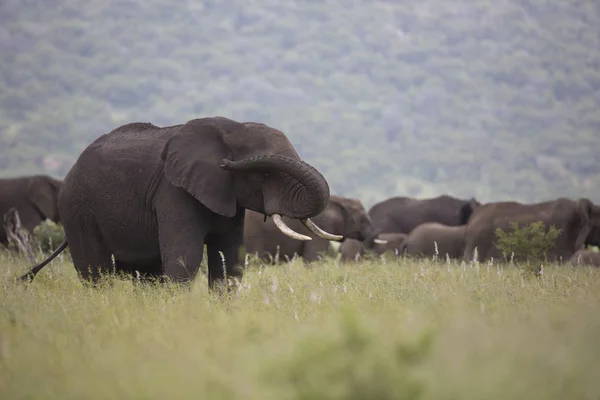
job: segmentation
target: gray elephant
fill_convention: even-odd
[[[264,215],[254,212],[247,212],[244,236],[244,241],[246,252],[252,254],[257,253],[262,260],[276,259],[277,253],[280,261],[293,258],[294,254],[302,257],[305,262],[312,262],[318,259],[318,255],[327,251],[330,246],[329,240],[317,237],[298,222],[285,219],[287,224],[295,230],[313,238],[310,242],[302,242],[291,240],[280,232],[270,218],[265,220]],[[345,241],[349,238],[364,239],[374,231],[370,218],[360,200],[332,195],[324,211],[314,217],[314,221],[329,232],[342,236]]]
[[[386,232],[408,233],[417,226],[426,222],[437,222],[451,226],[465,225],[468,221],[475,209],[480,206],[479,202],[473,198],[468,200],[460,199],[447,195],[444,195],[433,198],[423,199],[416,199],[404,197],[394,197],[376,204],[369,210],[369,214],[376,229]]]
[[[58,207],[58,193],[62,183],[61,181],[46,175],[35,175],[22,177],[6,179],[0,179],[0,217],[4,216],[12,207],[16,207],[22,226],[32,234],[34,228],[47,219],[50,219],[55,222],[60,222]],[[8,240],[4,229],[0,229],[0,243],[6,245]]]
[[[408,236],[407,234],[399,233],[380,233],[375,236],[362,241],[354,239],[347,239],[342,242],[338,251],[341,253],[341,260],[346,261],[356,261],[368,254],[381,255],[388,251],[400,254],[402,244]]]
[[[441,258],[461,259],[464,253],[465,243],[466,225],[450,226],[434,222],[428,222],[420,225],[412,230],[404,242],[400,250],[403,254],[420,257],[432,257],[436,255]]]
[[[587,265],[596,267],[600,267],[600,252],[587,249],[580,249],[573,255],[569,261],[570,264],[574,266],[583,265]]]
[[[474,212],[467,226],[464,259],[468,261],[473,260],[476,248],[479,261],[491,258],[500,259],[503,255],[496,245],[496,229],[499,228],[506,232],[510,232],[510,223],[514,221],[523,227],[537,221],[542,221],[546,227],[554,226],[561,231],[554,247],[547,255],[549,259],[568,261],[576,251],[586,245],[600,245],[600,207],[595,205],[588,199],[582,199],[575,201],[565,198],[559,198],[555,200],[532,204],[523,204],[516,202],[496,202],[483,205]]]
[[[325,208],[330,195],[327,181],[316,169],[301,160],[289,140],[282,132],[261,123],[241,123],[220,116],[192,120],[180,125],[161,128],[149,123],[131,123],[120,127],[97,139],[84,150],[65,178],[59,197],[59,212],[65,231],[66,241],[45,261],[20,278],[30,279],[68,244],[76,270],[83,281],[96,283],[102,271],[114,269],[131,275],[139,274],[142,280],[153,278],[187,284],[197,275],[206,243],[209,287],[213,288],[227,276],[241,279],[243,272],[239,265],[239,250],[243,243],[244,218],[246,209],[270,216],[281,231],[300,240],[311,239],[291,231],[281,216],[299,220],[317,234],[332,240],[342,239],[320,230],[310,219]]]

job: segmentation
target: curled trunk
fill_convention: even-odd
[[[265,212],[269,215],[277,213],[296,219],[302,219],[314,216],[325,210],[330,194],[328,183],[319,171],[303,161],[287,157],[272,155],[262,155],[239,161],[223,160],[222,167],[227,170],[248,171],[255,169],[273,170],[288,176],[284,181],[282,190],[286,197],[277,204],[265,204]],[[267,201],[276,201],[269,198]]]

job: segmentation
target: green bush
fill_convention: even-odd
[[[64,231],[61,225],[59,225],[49,220],[46,220],[36,227],[33,232],[33,238],[37,246],[44,252],[50,252],[55,250],[65,239]]]
[[[520,228],[518,222],[512,221],[510,224],[510,231],[505,232],[500,228],[496,228],[496,234],[497,240],[496,245],[506,256],[511,257],[516,261],[529,261],[534,262],[544,260],[550,250],[554,247],[560,232],[554,225],[547,228],[543,222],[537,221]]]
[[[334,337],[325,337],[321,334],[307,340],[300,344],[289,359],[282,363],[279,359],[267,372],[268,379],[282,385],[288,397],[300,400],[309,399],[418,399],[424,395],[424,385],[411,375],[415,365],[422,361],[429,352],[434,338],[430,331],[423,333],[415,343],[408,343],[395,337],[382,341],[380,336],[368,330],[369,323],[359,321],[359,313],[348,310],[344,314]]]

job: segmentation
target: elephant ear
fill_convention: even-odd
[[[241,124],[225,118],[204,118],[192,120],[181,126],[180,131],[170,138],[164,146],[161,157],[164,162],[164,170],[166,178],[170,183],[185,190],[212,211],[226,217],[233,217],[236,213],[237,204],[235,194],[235,183],[233,173],[220,167],[222,160],[230,158],[230,150],[223,139],[224,134],[242,130],[246,128]]]
[[[57,209],[57,205],[58,187],[48,178],[41,176],[39,176],[29,181],[28,186],[30,199],[33,203],[45,217],[54,220],[58,220]]]
[[[586,198],[583,198],[578,201],[578,205],[579,213],[581,217],[582,221],[582,225],[587,223],[591,220],[592,216],[593,208],[593,204],[590,200]]]
[[[584,246],[586,240],[593,226],[592,216],[594,205],[589,199],[583,198],[578,201],[578,212],[580,219],[580,224],[579,233],[576,239],[575,246],[575,250],[577,250]]]
[[[328,223],[323,223],[324,226],[330,226],[329,230],[338,223],[342,225],[341,229],[345,231],[351,223],[350,218],[351,215],[346,205],[341,201],[337,197],[331,196],[327,208],[322,212],[327,219]]]
[[[466,225],[471,216],[474,210],[473,204],[470,202],[466,202],[468,203],[463,204],[459,210],[459,217],[460,225]]]

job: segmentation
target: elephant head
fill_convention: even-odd
[[[234,217],[240,207],[271,216],[279,229],[286,235],[299,240],[310,240],[310,237],[295,232],[284,223],[281,215],[301,220],[304,225],[319,236],[331,240],[342,240],[341,236],[328,234],[317,227],[310,219],[325,209],[330,195],[328,183],[318,170],[301,160],[287,137],[280,131],[261,123],[246,122],[241,123],[222,117],[194,119],[180,126],[180,131],[168,140],[162,152],[166,179],[175,186],[182,187],[210,210],[225,217]]]
[[[61,186],[62,182],[45,175],[38,175],[30,178],[28,185],[29,200],[36,207],[42,218],[42,220],[48,218],[55,222],[59,222],[58,203],[58,192]]]
[[[600,206],[594,205],[589,199],[583,198],[578,201],[578,211],[580,222],[579,234],[577,237],[575,244],[575,251],[587,245],[594,246],[600,246]]]
[[[471,216],[477,207],[478,208],[481,204],[476,199],[472,197],[469,201],[465,201],[463,205],[459,208],[459,215],[460,225],[466,225],[468,222]]]
[[[350,238],[360,240],[364,240],[374,233],[374,228],[371,219],[360,200],[356,199],[332,195],[326,208],[323,213],[319,216],[319,220],[327,221],[327,225],[336,231],[342,233],[344,238]]]

